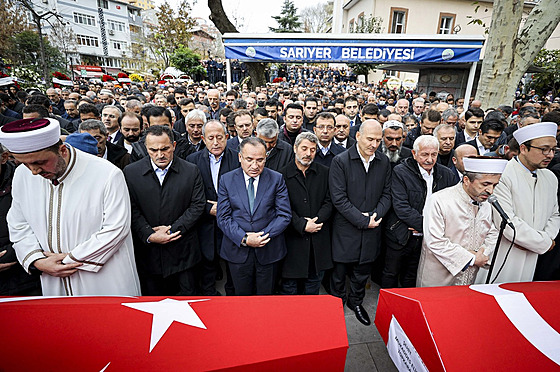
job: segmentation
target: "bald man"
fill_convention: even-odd
[[[382,140],[382,126],[377,120],[365,120],[356,135],[356,144],[334,158],[331,164],[329,183],[332,201],[335,208],[332,241],[332,249],[334,265],[331,287],[332,294],[342,299],[354,311],[357,318],[363,325],[370,325],[371,321],[362,304],[365,293],[365,287],[373,262],[379,254],[382,229],[378,227],[381,221],[391,206],[390,192],[391,170],[389,159],[381,151],[377,151]],[[350,287],[347,295],[346,280],[347,274],[350,278]]]
[[[477,149],[473,146],[465,144],[458,146],[455,150],[454,155],[452,158],[453,163],[455,166],[455,170],[460,180],[464,179],[463,178],[464,170],[463,158],[471,156],[477,156]]]

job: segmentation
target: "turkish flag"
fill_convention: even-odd
[[[409,341],[429,371],[560,371],[560,282],[534,282],[493,285],[453,286],[445,287],[388,289],[381,289],[376,315],[375,323],[386,344],[392,342],[400,347]],[[397,350],[395,365],[410,363],[402,357],[409,348]],[[392,322],[395,329],[395,320],[409,340],[404,341],[403,333],[395,332],[390,339]]]
[[[2,321],[2,336],[0,340],[0,369],[4,371],[171,371],[236,370],[343,371],[348,344],[343,310],[341,300],[330,296],[267,296],[260,297],[60,297],[0,298],[0,314]]]

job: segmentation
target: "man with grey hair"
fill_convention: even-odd
[[[237,152],[227,147],[228,132],[224,124],[216,120],[209,120],[202,128],[202,138],[206,147],[188,156],[186,160],[198,166],[204,185],[206,203],[204,212],[197,224],[197,228],[202,258],[196,269],[196,276],[199,294],[205,296],[218,295],[216,288],[216,278],[219,267],[219,250],[223,237],[222,231],[217,227],[216,216],[218,198],[217,194],[219,181],[222,175],[240,166]],[[226,295],[233,295],[234,291],[228,275],[228,282],[225,287]]]
[[[409,113],[409,101],[406,99],[399,99],[397,102],[395,109],[395,113],[400,115],[403,116]]]
[[[399,282],[402,287],[414,287],[416,283],[416,278],[422,245],[423,227],[423,211],[426,200],[435,192],[456,184],[453,172],[436,161],[438,155],[439,143],[435,137],[430,135],[421,135],[414,142],[412,153],[413,157],[407,159],[394,168],[391,186],[392,203],[394,214],[389,215],[387,223],[390,229],[385,229],[386,235],[386,250],[385,265],[382,277],[382,288],[393,288],[399,286]]]
[[[78,129],[79,134],[86,132],[93,136],[98,142],[98,155],[96,155],[109,161],[122,170],[126,166],[130,163],[130,155],[124,147],[119,146],[107,141],[108,135],[108,131],[105,125],[100,120],[90,119],[81,123]]]
[[[411,150],[402,146],[404,139],[404,126],[401,122],[394,120],[389,120],[383,124],[383,140],[381,144],[381,151],[389,158],[392,168],[404,160],[412,156]]]
[[[125,105],[125,111],[132,112],[133,112],[139,115],[141,114],[141,112],[143,105],[138,99],[130,99],[129,101],[128,99]]]
[[[412,108],[413,114],[419,122],[421,121],[422,113],[424,112],[425,106],[425,102],[424,98],[420,97],[418,97],[412,101]]]
[[[325,271],[333,267],[331,250],[330,227],[330,218],[332,211],[332,206],[328,184],[329,169],[313,161],[318,150],[319,141],[316,135],[310,132],[302,132],[296,138],[293,151],[296,158],[281,170],[287,186],[292,212],[292,220],[285,233],[287,252],[282,268],[282,294],[291,295],[303,294],[308,295],[319,294],[320,287]]]
[[[257,137],[261,139],[265,142],[267,149],[266,155],[267,157],[265,166],[270,169],[278,171],[284,167],[293,160],[293,154],[292,147],[287,142],[278,140],[279,128],[277,123],[274,119],[266,118],[259,121],[256,131]]]
[[[240,109],[247,109],[247,103],[245,100],[241,99],[235,99],[232,106],[233,111],[236,111]]]
[[[450,169],[454,173],[456,182],[460,182],[453,160],[455,150],[454,149],[456,133],[455,126],[447,124],[439,124],[434,130],[433,134],[439,142],[439,151],[437,161],[438,163],[443,165]]]
[[[459,118],[459,114],[455,108],[451,107],[447,109],[440,115],[442,116],[441,120],[441,124],[447,124],[451,125],[455,127],[457,125]]]
[[[206,116],[204,112],[200,110],[196,109],[189,112],[185,118],[186,130],[186,137],[188,141],[196,152],[204,148],[205,146],[204,141],[202,141],[202,130],[203,126],[206,122]]]

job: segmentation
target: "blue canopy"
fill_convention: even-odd
[[[482,46],[485,39],[480,35],[418,35],[396,34],[301,34],[287,33],[253,34],[226,33],[223,37],[226,58],[252,62],[260,61],[273,62],[371,63],[455,63],[478,62]]]

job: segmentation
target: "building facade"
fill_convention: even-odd
[[[131,69],[136,69],[136,63],[133,54],[135,47],[142,49],[143,24],[140,7],[132,5],[125,1],[111,0],[33,0],[36,11],[40,13],[51,11],[61,17],[66,28],[70,29],[69,35],[73,40],[68,41],[68,50],[64,51],[75,75],[80,75],[86,77],[98,77],[103,73],[116,75],[122,68]],[[46,24],[43,29],[50,39],[55,39],[59,37],[53,28]]]

